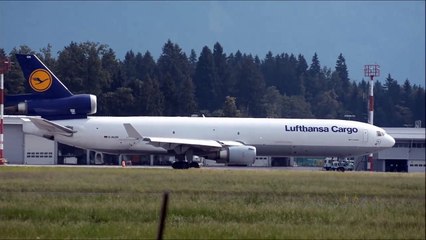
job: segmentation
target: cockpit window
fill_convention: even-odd
[[[381,131],[377,131],[377,136],[380,136],[378,137],[383,136],[385,135],[385,133]]]

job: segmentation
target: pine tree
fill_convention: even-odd
[[[122,85],[118,86],[118,83],[115,87],[115,82],[120,81],[120,66],[115,54],[115,52],[111,49],[109,49],[102,55],[101,60],[102,68],[104,72],[105,76],[105,82],[103,86],[102,87],[102,91],[104,92],[111,91],[121,86]]]
[[[217,78],[217,81],[216,81],[218,89],[218,98],[215,105],[215,109],[220,107],[220,103],[225,99],[225,97],[231,94],[231,89],[227,86],[229,86],[230,70],[227,61],[227,57],[223,50],[222,46],[217,42],[216,42],[213,49],[213,54],[215,74]]]
[[[249,116],[260,117],[263,113],[262,109],[262,105],[260,102],[263,96],[265,89],[265,85],[263,77],[258,66],[254,62],[253,57],[249,56],[243,56],[242,58],[241,67],[240,71],[235,74],[237,74],[236,91],[236,96],[239,101],[239,109]]]
[[[296,72],[300,86],[300,95],[305,96],[306,92],[306,86],[305,86],[307,74],[308,65],[303,55],[299,54],[298,56],[297,63],[297,68]]]
[[[348,95],[350,85],[350,81],[348,77],[348,72],[346,64],[345,59],[341,53],[340,54],[336,62],[335,71],[334,73],[338,76],[333,78],[332,79],[331,84],[332,84],[331,88],[334,89],[335,93],[337,94],[339,99],[342,103],[342,104],[345,109],[349,102]]]
[[[220,89],[217,82],[218,78],[216,73],[213,55],[210,49],[206,45],[202,50],[195,69],[194,80],[196,92],[196,98],[199,106],[201,110],[205,110],[212,111],[217,108],[216,102],[219,98]]]
[[[9,58],[9,60],[13,63],[11,66],[10,71],[7,72],[4,76],[5,79],[4,86],[5,95],[12,94],[17,94],[28,93],[31,91],[28,88],[26,83],[28,80],[24,78],[21,68],[18,63],[15,54],[18,53],[29,53],[27,54],[35,53],[27,46],[22,46],[18,49],[14,48],[11,52]],[[1,50],[3,50],[1,55],[6,57],[6,55],[3,49]]]
[[[282,113],[283,97],[275,86],[271,86],[266,89],[266,90],[264,95],[262,99],[262,102],[263,108],[265,112],[265,116],[269,118],[277,118],[282,117]]]
[[[142,97],[142,99],[144,103],[144,115],[155,116],[159,116],[163,115],[164,105],[164,98],[163,94],[160,89],[159,82],[155,79],[151,79],[151,77],[147,75],[143,82]]]
[[[422,123],[422,127],[426,126],[425,125],[425,108],[426,110],[425,103],[425,89],[417,86],[416,85],[415,90],[413,87],[413,108],[412,106],[413,117],[415,121],[420,120]]]
[[[160,87],[165,97],[165,109],[164,111],[166,115],[188,115],[193,114],[194,106],[196,106],[194,84],[193,86],[191,75],[191,70],[189,61],[185,54],[177,44],[173,44],[169,39],[163,47],[163,52],[157,63],[159,75],[158,75],[160,82]]]
[[[244,116],[257,117],[261,116],[276,117],[321,117],[342,118],[344,114],[355,114],[356,120],[367,121],[368,84],[364,79],[359,82],[350,81],[345,58],[340,53],[333,72],[328,66],[321,67],[318,56],[315,52],[309,67],[303,55],[284,53],[274,55],[269,51],[264,59],[237,51],[226,56],[220,43],[215,44],[212,53],[206,46],[198,61],[194,49],[188,59],[178,45],[168,40],[164,46],[162,54],[156,63],[148,51],[144,54],[127,51],[123,61],[117,60],[114,51],[104,44],[89,42],[78,43],[72,42],[60,51],[57,60],[52,56],[50,43],[38,53],[24,45],[13,49],[10,54],[10,58],[15,64],[6,75],[5,90],[6,94],[17,94],[32,91],[23,86],[27,85],[14,53],[36,54],[64,83],[73,93],[94,93],[98,95],[98,113],[104,115],[188,115],[197,110],[197,102],[203,108],[207,108],[205,115],[223,116]],[[424,87],[412,84],[407,80],[401,84],[389,74],[383,84],[376,80],[374,88],[375,100],[375,115],[374,124],[383,127],[400,127],[406,125],[412,126],[415,120],[421,120],[423,127],[425,122],[425,92]],[[6,56],[4,50],[0,49],[0,56]],[[207,92],[206,97],[201,97],[202,92]]]
[[[314,55],[312,59],[312,62],[309,69],[309,73],[312,75],[320,74],[321,70],[321,68],[320,61],[319,61],[317,53],[314,53]]]
[[[239,112],[237,108],[236,101],[236,97],[226,96],[223,108],[223,116],[226,117],[237,117],[239,116]]]
[[[191,69],[191,76],[193,77],[194,73],[195,75],[195,70],[197,62],[197,55],[194,49],[191,49],[191,52],[189,57],[189,61]]]
[[[87,74],[85,79],[84,77],[83,83],[85,90],[92,94],[97,95],[99,95],[102,91],[102,87],[107,81],[105,78],[104,73],[102,67],[102,63],[100,57],[99,59],[98,51],[97,47],[94,45],[90,45],[92,46],[88,46],[87,54],[86,67],[87,71],[86,69]]]
[[[278,84],[277,83],[278,76],[277,72],[276,59],[273,55],[271,51],[269,51],[266,55],[261,66],[261,70],[265,80],[265,84],[268,86],[273,86],[277,87]]]
[[[326,88],[326,84],[325,77],[321,69],[321,67],[319,59],[317,54],[316,52],[312,58],[312,61],[310,66],[308,70],[308,74],[306,78],[305,86],[306,90],[306,100],[313,105],[315,104],[315,100],[316,96],[323,93]]]
[[[132,81],[138,77],[137,70],[137,64],[136,57],[135,53],[131,50],[127,52],[126,51],[125,57],[121,68],[122,80],[123,78],[125,82],[121,83],[121,87],[122,86],[126,85],[127,82],[131,82]]]
[[[53,57],[52,54],[52,45],[50,44],[48,44],[46,48],[43,48],[39,51],[41,51],[41,54],[37,54],[37,55],[44,64],[48,66],[51,71],[55,71],[56,69],[56,61]]]
[[[84,92],[87,93],[84,84],[87,79],[87,60],[86,56],[87,52],[82,45],[71,41],[70,45],[66,46],[63,50],[59,52],[57,63],[57,75],[61,80],[69,89],[72,93],[80,93]]]

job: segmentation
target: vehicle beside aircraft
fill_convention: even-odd
[[[96,112],[96,98],[92,95],[73,95],[47,67],[34,55],[16,55],[23,70],[24,75],[34,92],[30,95],[26,95],[24,102],[19,102],[18,96],[7,106],[15,107],[19,110],[26,110],[24,113],[43,117],[26,117],[23,128],[24,132],[48,138],[69,145],[81,148],[116,154],[123,153],[138,153],[175,155],[177,160],[173,165],[174,168],[198,167],[197,163],[192,160],[195,155],[231,165],[246,165],[254,162],[256,155],[279,156],[322,156],[345,157],[367,154],[392,147],[396,141],[381,128],[365,123],[353,121],[328,119],[291,119],[245,118],[191,117],[116,117],[86,116]],[[27,106],[19,108],[19,104]],[[50,76],[51,84],[47,83]],[[73,97],[80,99],[74,101]]]

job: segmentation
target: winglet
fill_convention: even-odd
[[[129,137],[138,139],[142,139],[143,138],[141,134],[129,123],[124,123],[123,125]]]

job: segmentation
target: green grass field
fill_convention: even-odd
[[[168,214],[164,238],[171,239],[348,239],[425,239],[425,174],[408,174],[353,172],[338,173],[334,172],[239,170],[190,169],[186,170],[119,168],[55,168],[2,166],[0,170],[0,239],[41,239],[86,238],[143,239],[156,237],[163,191],[170,191]]]

